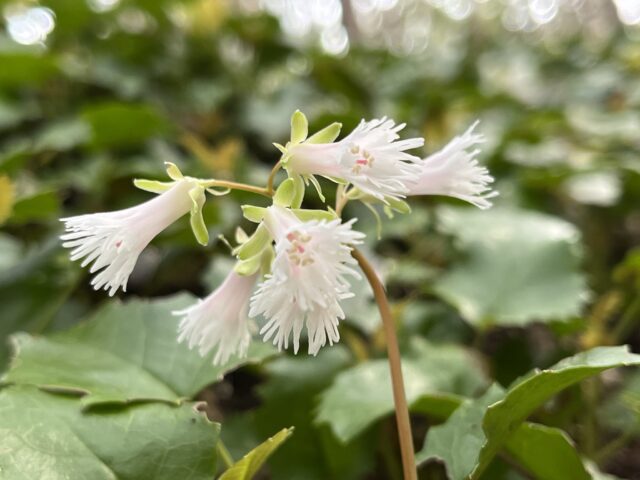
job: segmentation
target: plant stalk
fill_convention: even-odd
[[[278,161],[274,166],[271,171],[268,178],[266,189],[267,193],[271,196],[273,196],[274,192],[274,183],[275,177],[278,171],[280,170],[282,166],[282,162]]]
[[[359,250],[354,248],[352,253],[366,277],[372,288],[380,313],[386,338],[388,358],[391,376],[395,410],[403,468],[404,480],[417,480],[417,473],[408,406],[405,393],[400,354],[394,321],[384,287],[372,266]]]
[[[234,465],[234,461],[229,451],[220,439],[216,444],[216,450],[220,458],[221,458],[227,469]]]
[[[272,196],[272,193],[266,188],[259,187],[252,185],[237,182],[222,180],[211,180],[206,182],[206,187],[212,187],[227,188],[233,190],[240,190],[258,194],[263,196],[270,197]]]

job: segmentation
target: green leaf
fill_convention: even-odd
[[[53,76],[58,73],[58,66],[52,57],[45,55],[39,55],[27,53],[2,53],[0,56],[0,63],[3,67],[0,73],[0,86],[7,86],[11,87],[15,86],[24,87],[28,85],[37,85],[42,83]]]
[[[508,440],[506,444],[506,450],[513,459],[536,478],[547,480],[590,480],[591,476],[587,471],[580,455],[576,450],[573,442],[563,430],[532,423],[523,423]]]
[[[206,201],[205,190],[202,186],[196,186],[189,191],[189,195],[192,201],[192,205],[190,213],[190,225],[196,239],[201,245],[206,246],[209,240],[209,236],[206,225],[204,221],[202,209]]]
[[[293,427],[282,430],[272,437],[268,439],[250,452],[223,473],[219,480],[251,480],[270,456],[280,445],[286,441],[293,432]]]
[[[337,138],[340,133],[342,126],[342,124],[338,122],[334,122],[316,133],[308,138],[306,142],[312,144],[331,143]]]
[[[466,256],[435,283],[435,292],[456,307],[465,319],[477,326],[487,326],[492,324],[521,325],[535,321],[548,321],[569,318],[579,314],[581,308],[588,298],[585,279],[580,272],[579,235],[575,227],[561,219],[528,211],[495,209],[487,211],[473,209],[443,208],[440,212],[443,230],[456,236]]]
[[[80,401],[86,406],[102,403],[115,403],[146,399],[160,400],[175,403],[186,397],[192,397],[207,385],[218,380],[227,372],[247,363],[260,361],[275,352],[271,346],[258,341],[250,346],[248,357],[243,359],[233,358],[223,366],[212,366],[212,353],[203,358],[198,353],[177,342],[178,318],[170,313],[192,304],[196,300],[186,294],[153,301],[133,300],[125,304],[110,301],[87,321],[69,330],[44,337],[36,337],[25,334],[13,335],[15,354],[9,370],[3,378],[3,382],[26,383],[56,390],[61,390],[84,394]]]
[[[417,462],[421,463],[433,458],[443,461],[450,478],[456,480],[466,479],[475,466],[478,458],[478,454],[487,440],[482,427],[482,420],[488,407],[504,397],[504,389],[495,384],[479,399],[467,400],[454,412],[445,424],[430,428],[423,449],[416,456]],[[574,445],[566,434],[560,430],[532,423],[522,423],[506,443],[506,450],[511,458],[537,478],[548,480],[562,480],[567,479],[586,480],[590,478]]]
[[[308,122],[306,117],[303,113],[296,109],[291,118],[291,142],[295,144],[301,142],[305,140],[308,134]]]
[[[170,129],[168,121],[152,106],[143,104],[129,104],[112,102],[101,104],[93,105],[85,109],[82,115],[84,119],[91,125],[93,145],[99,148],[127,147],[140,144],[152,137],[166,134]]]
[[[67,151],[79,145],[85,144],[91,137],[91,129],[89,124],[83,120],[78,118],[72,118],[57,121],[49,124],[44,128],[35,136],[33,148],[36,151]]]
[[[312,420],[317,406],[318,394],[329,385],[336,373],[354,361],[343,344],[321,349],[317,357],[304,355],[277,357],[265,366],[266,380],[258,389],[262,404],[255,412],[254,422],[257,438],[268,436],[275,430],[295,424],[295,438],[288,443],[282,454],[274,455],[269,462],[269,469],[273,478],[315,480],[337,479],[344,480],[358,480],[363,478],[368,470],[374,467],[374,451],[371,447],[377,437],[373,435],[366,435],[351,442],[346,446],[333,435],[326,425],[319,425]],[[222,433],[225,444],[229,446],[228,439]]]
[[[76,397],[47,393],[30,386],[11,386],[0,391],[0,471],[3,478],[20,479],[46,478],[53,480],[61,480],[70,478],[100,480],[136,480],[147,478],[157,480],[208,480],[214,477],[216,460],[214,450],[219,432],[219,425],[209,422],[203,414],[196,411],[193,404],[174,406],[158,403],[139,404],[122,408],[105,408],[83,413]]]
[[[61,246],[58,237],[51,237],[41,244],[22,249],[4,250],[4,254],[18,255],[13,262],[6,258],[7,268],[0,268],[0,366],[4,366],[9,354],[9,346],[8,337],[11,333],[22,330],[40,332],[53,322],[55,313],[70,295],[79,278],[80,271],[66,260],[67,254]],[[2,244],[3,248],[9,246]]]
[[[496,454],[503,448],[516,457],[534,473],[546,471],[532,455],[536,451],[555,445],[560,450],[566,452],[571,448],[571,443],[566,437],[558,439],[559,433],[548,429],[528,426],[523,423],[529,415],[560,391],[586,378],[597,374],[607,369],[628,365],[640,365],[640,355],[631,354],[625,347],[600,347],[565,359],[545,371],[536,371],[516,382],[506,392],[495,384],[480,398],[466,401],[452,414],[445,424],[429,429],[423,449],[417,456],[417,462],[423,462],[430,458],[438,458],[444,461],[451,478],[455,480],[462,480],[470,477],[475,479],[479,478]],[[562,468],[569,469],[576,465],[576,457],[572,454],[566,457]],[[578,469],[575,478],[584,478]],[[549,451],[546,455],[556,455],[556,452]],[[453,449],[452,445],[462,445]],[[540,478],[556,478],[541,476]],[[546,442],[542,437],[547,436]]]
[[[483,427],[488,439],[480,454],[480,460],[473,473],[473,478],[478,478],[489,463],[498,452],[507,439],[529,415],[560,391],[584,379],[611,368],[633,365],[640,365],[640,355],[630,353],[626,346],[617,347],[600,347],[572,356],[561,361],[547,370],[535,371],[509,388],[503,400],[493,405],[487,410],[483,422]]]
[[[60,209],[60,201],[57,192],[53,191],[43,191],[27,197],[23,197],[16,200],[13,206],[13,211],[9,221],[12,223],[24,223],[33,221],[46,220],[57,215]]]
[[[461,480],[466,478],[476,465],[478,454],[487,439],[482,429],[482,419],[488,406],[502,398],[505,390],[494,384],[488,389],[486,393],[477,399],[465,400],[462,404],[450,417],[446,423],[430,428],[427,434],[424,447],[416,456],[416,462],[420,464],[432,458],[438,459],[444,462],[450,479]]]
[[[362,363],[337,375],[331,386],[323,392],[316,417],[317,422],[329,424],[336,436],[344,442],[351,440],[380,418],[393,412],[394,405],[388,364],[386,360],[375,360]],[[422,412],[429,404],[423,400],[429,398],[434,409],[440,409],[442,403],[459,402],[459,395],[471,395],[485,385],[484,375],[468,352],[462,348],[454,345],[440,345],[430,344],[424,341],[413,341],[413,355],[403,360],[403,370],[406,394],[409,404],[420,405]]]

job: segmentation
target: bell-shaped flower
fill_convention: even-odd
[[[285,165],[289,172],[307,177],[321,175],[334,180],[347,182],[352,184],[363,193],[385,201],[385,197],[400,198],[408,194],[408,184],[416,180],[421,168],[415,163],[421,159],[405,151],[420,147],[425,143],[423,138],[414,138],[399,140],[398,132],[404,128],[405,124],[396,125],[394,121],[384,118],[361,122],[349,135],[339,141],[331,143],[316,143],[313,137],[305,141],[289,145],[285,154]]]
[[[247,315],[249,300],[258,274],[248,276],[240,275],[232,270],[221,285],[216,290],[203,300],[183,310],[174,312],[174,315],[182,317],[179,327],[179,341],[188,343],[189,348],[197,347],[200,355],[204,356],[212,350],[217,349],[212,362],[216,365],[225,364],[231,356],[235,355],[240,358],[245,357],[251,340],[251,323]]]
[[[492,206],[490,199],[498,195],[498,192],[492,191],[490,185],[494,180],[486,167],[480,165],[476,158],[480,150],[476,146],[484,142],[484,136],[473,132],[478,124],[477,120],[463,135],[455,137],[444,148],[422,160],[420,164],[421,171],[416,182],[409,185],[409,195],[442,195],[454,197],[468,202],[482,209],[486,209]]]
[[[81,215],[62,219],[67,233],[61,236],[64,247],[72,249],[70,253],[71,260],[81,260],[83,268],[93,262],[90,273],[100,272],[90,281],[94,288],[108,290],[111,296],[120,288],[125,292],[129,277],[141,252],[150,242],[157,235],[178,219],[193,209],[195,198],[193,192],[202,191],[193,180],[182,179],[174,183],[158,196],[137,206],[119,211]]]
[[[323,220],[300,221],[290,210],[276,205],[268,208],[264,218],[264,224],[275,240],[275,256],[271,272],[258,287],[251,300],[250,316],[263,315],[267,321],[260,332],[266,342],[273,337],[273,344],[286,349],[291,335],[294,351],[298,352],[302,328],[306,326],[308,337],[308,352],[314,355],[328,342],[332,344],[339,340],[338,325],[344,314],[339,301],[352,296],[347,276],[359,277],[352,265],[356,263],[351,254],[352,245],[360,243],[365,235],[351,229],[354,220],[344,223],[337,219],[331,221]]]

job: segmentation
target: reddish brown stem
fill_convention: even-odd
[[[380,313],[386,338],[389,365],[390,369],[396,417],[404,476],[404,480],[417,480],[417,474],[408,406],[405,393],[401,364],[401,360],[395,326],[384,287],[372,266],[359,250],[354,249],[352,253],[366,277],[372,288]]]

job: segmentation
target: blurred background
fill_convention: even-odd
[[[60,216],[127,208],[150,197],[132,186],[132,177],[163,179],[163,160],[177,163],[187,175],[263,183],[279,155],[270,143],[287,141],[290,114],[298,107],[309,117],[312,131],[339,120],[347,133],[360,119],[386,115],[407,124],[406,135],[426,137],[425,154],[436,150],[478,118],[486,140],[480,157],[494,175],[500,195],[493,210],[481,212],[446,198],[417,198],[412,215],[386,220],[381,238],[376,240],[376,221],[366,209],[350,204],[346,211],[368,235],[367,247],[389,285],[405,353],[419,351],[427,345],[454,344],[471,355],[471,379],[441,383],[448,393],[475,395],[493,379],[505,385],[535,367],[544,367],[569,354],[592,346],[627,343],[640,352],[640,55],[640,0],[61,0],[36,2],[1,0],[0,33],[0,368],[9,358],[8,336],[15,331],[41,333],[64,329],[82,320],[108,298],[91,290],[86,272],[70,262],[59,244]],[[342,343],[313,359],[283,355],[262,366],[244,367],[202,394],[214,419],[223,420],[223,440],[237,457],[281,427],[296,425],[296,435],[270,461],[271,478],[399,478],[393,426],[387,417],[343,445],[331,428],[314,420],[318,396],[340,372],[384,356],[384,341],[367,286],[360,285],[358,297],[348,303]],[[640,478],[640,375],[614,371],[586,394],[578,387],[537,415],[545,422],[563,428],[602,469],[623,478]],[[215,288],[231,263],[228,249],[217,235],[232,238],[237,223],[251,229],[241,218],[239,204],[263,201],[238,192],[208,202],[204,212],[213,242],[204,250],[195,243],[185,218],[165,232],[142,254],[130,282],[129,296],[156,297],[186,290],[202,296]],[[488,478],[523,478],[506,463],[497,462]],[[415,414],[417,450],[434,419]],[[427,478],[442,478],[442,466],[431,464],[420,471]],[[322,206],[315,194],[309,191],[308,206]],[[588,430],[582,419],[590,413]]]

